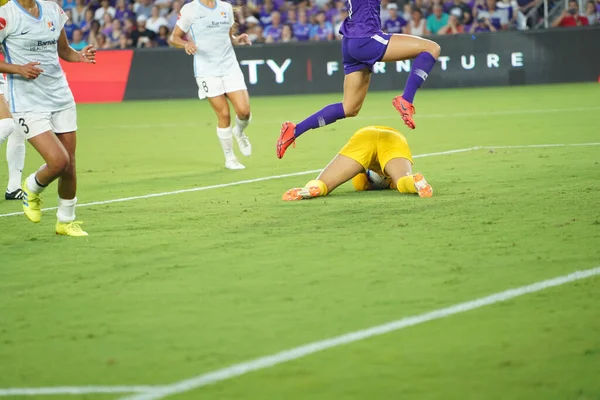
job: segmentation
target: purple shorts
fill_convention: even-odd
[[[372,68],[374,64],[382,59],[385,53],[392,34],[381,32],[370,37],[362,38],[348,38],[344,37],[342,40],[342,57],[344,68],[344,73],[348,74],[362,69],[367,68],[372,72]]]

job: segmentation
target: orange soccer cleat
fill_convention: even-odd
[[[294,188],[289,190],[282,195],[282,200],[287,201],[293,201],[312,198],[321,196],[322,192],[321,188],[317,186],[310,186],[302,188]]]
[[[407,101],[401,96],[398,96],[393,99],[392,103],[393,105],[401,115],[406,125],[411,129],[415,129],[416,125],[412,117],[416,112],[413,104]]]
[[[422,197],[432,197],[433,191],[433,190],[431,186],[425,179],[422,173],[417,173],[413,175],[414,185],[416,189],[419,196]]]
[[[288,121],[282,124],[280,136],[277,141],[276,149],[277,157],[281,159],[290,145],[294,144],[295,148],[295,132],[296,124]]]

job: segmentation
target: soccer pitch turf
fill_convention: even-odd
[[[204,190],[81,207],[77,212],[90,236],[82,239],[54,236],[55,211],[45,211],[41,224],[31,224],[22,216],[5,216],[21,209],[18,203],[0,201],[0,394],[12,400],[24,398],[7,388],[71,387],[104,386],[165,385],[310,343],[455,305],[514,288],[600,266],[600,145],[600,86],[592,84],[426,91],[417,94],[417,131],[408,131],[391,105],[392,93],[370,93],[359,116],[304,134],[282,160],[275,159],[275,143],[282,120],[297,120],[340,98],[340,94],[252,98],[253,122],[247,131],[254,148],[252,158],[238,157],[247,170],[225,171],[209,104],[195,100],[79,105],[79,204],[211,186]],[[600,399],[600,279],[598,275],[333,348],[199,388],[181,386],[164,394],[169,399]],[[323,168],[358,127],[376,124],[397,127],[405,134],[415,155],[415,171],[422,171],[434,188],[434,198],[422,199],[392,191],[356,193],[348,183],[326,198],[294,203],[281,202],[281,194],[317,175],[279,176]],[[32,391],[29,398],[122,399],[130,394],[58,394],[51,397]],[[25,174],[40,166],[41,160],[29,146]],[[44,193],[46,207],[56,206],[56,184]],[[586,143],[581,146],[529,147],[525,145]],[[160,387],[145,392],[161,399]],[[452,154],[430,154],[459,149],[471,150]],[[265,177],[262,181],[217,186]],[[2,166],[0,180],[4,184],[7,174]]]

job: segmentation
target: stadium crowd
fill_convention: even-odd
[[[181,8],[188,0],[89,0],[56,0],[70,17],[65,29],[68,37],[74,49],[82,49],[88,44],[93,44],[99,49],[118,49],[168,46],[168,37],[176,22]],[[493,32],[511,29],[528,29],[535,26],[543,14],[543,1],[538,0],[414,0],[404,3],[382,0],[381,11],[383,30],[390,33],[406,33],[420,36],[427,35],[448,35],[478,32]],[[235,8],[239,31],[247,33],[254,43],[278,43],[332,40],[341,40],[338,30],[348,11],[343,0],[257,0],[231,0]],[[560,16],[554,20],[552,27],[590,25],[599,23],[600,9],[600,0],[586,2],[586,8],[581,12],[577,1],[573,0]],[[551,9],[560,0],[549,0]]]

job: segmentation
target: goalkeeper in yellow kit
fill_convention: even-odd
[[[421,197],[431,197],[433,193],[432,187],[427,182],[421,173],[412,173],[412,167],[413,163],[411,151],[405,138],[398,130],[385,126],[367,126],[357,131],[339,153],[320,174],[316,180],[311,180],[302,188],[289,189],[281,199],[288,201],[307,199],[327,195],[340,185],[352,179],[353,186],[359,191],[381,189],[397,189],[400,193],[417,194]]]

